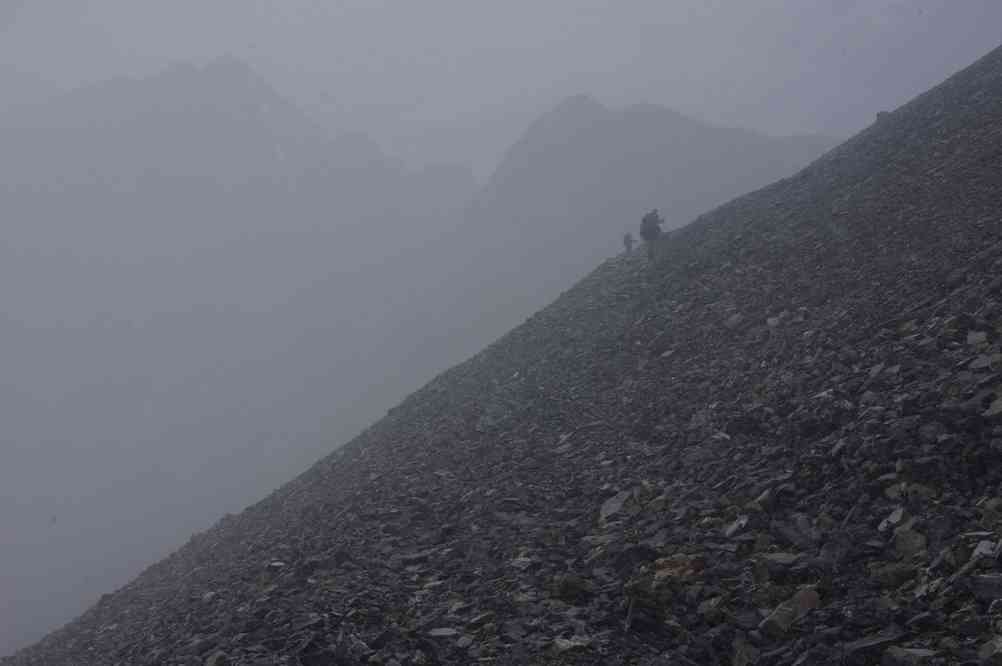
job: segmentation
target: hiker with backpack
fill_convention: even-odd
[[[661,225],[665,222],[659,215],[657,209],[653,209],[642,218],[640,230],[640,235],[647,246],[649,260],[653,261],[655,257],[655,244],[662,233]]]

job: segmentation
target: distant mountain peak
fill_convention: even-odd
[[[275,89],[247,62],[232,56],[224,56],[200,65],[189,63],[177,63],[153,76],[133,81],[132,84],[140,88],[155,85],[175,86],[187,93],[203,99],[222,98],[232,99],[236,101],[262,101],[287,103]]]
[[[213,59],[206,63],[202,68],[204,70],[214,70],[236,74],[241,76],[254,77],[258,76],[256,72],[248,62],[238,57],[231,54],[227,54]]]
[[[603,118],[609,113],[609,109],[593,97],[585,94],[579,94],[563,99],[549,111],[545,113],[530,127],[529,132],[546,131],[551,127],[559,126],[564,127],[573,127],[586,126]]]
[[[648,102],[642,102],[627,106],[622,111],[623,115],[638,116],[656,116],[664,118],[671,117],[681,121],[697,124],[705,125],[706,123],[698,119],[684,114],[670,107]]]
[[[600,113],[607,110],[604,105],[591,95],[583,93],[580,93],[563,99],[554,107],[551,113],[556,114],[581,113]]]

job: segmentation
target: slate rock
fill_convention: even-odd
[[[890,646],[884,653],[881,662],[881,666],[923,666],[934,663],[939,653],[934,650],[922,648],[909,648]]]
[[[206,658],[203,666],[230,666],[231,662],[226,652],[222,651],[216,651]]]
[[[978,650],[978,657],[979,663],[985,666],[1002,666],[1002,637],[996,636],[990,639],[981,645]]]
[[[1002,573],[990,573],[979,575],[971,576],[968,582],[970,588],[975,597],[983,601],[990,602],[998,599],[1002,599]]]
[[[805,616],[820,605],[820,597],[814,588],[804,588],[795,593],[792,597],[775,608],[762,622],[759,627],[760,631],[775,639],[780,638],[788,632],[793,624]]]

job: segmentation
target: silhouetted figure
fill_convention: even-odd
[[[653,209],[642,218],[640,231],[640,235],[647,246],[649,259],[654,260],[655,244],[662,232],[661,227],[663,220],[659,215],[657,209]]]
[[[635,240],[631,233],[627,232],[623,238],[623,243],[626,253],[628,254],[632,253],[635,242]]]

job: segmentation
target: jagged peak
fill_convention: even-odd
[[[526,131],[520,143],[546,142],[562,140],[566,136],[582,130],[607,117],[608,109],[592,97],[584,94],[580,94],[564,99],[533,122]]]
[[[561,116],[578,115],[596,115],[604,112],[608,109],[593,96],[585,93],[580,93],[565,98],[556,104],[549,113],[555,115]]]

